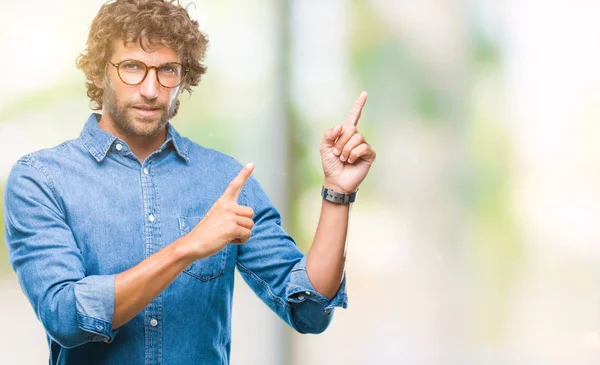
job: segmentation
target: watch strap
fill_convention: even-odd
[[[328,201],[338,204],[349,204],[355,202],[357,195],[358,190],[352,193],[342,193],[334,191],[334,190],[323,187],[321,192],[322,198]]]

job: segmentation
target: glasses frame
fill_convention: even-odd
[[[144,82],[148,74],[151,69],[155,69],[155,73],[157,81],[162,87],[169,88],[175,88],[181,85],[187,74],[189,69],[184,67],[183,64],[176,62],[168,62],[161,64],[157,66],[147,66],[144,62],[134,59],[127,59],[119,62],[115,63],[108,61],[109,64],[115,67],[120,80],[125,84],[131,86],[135,86],[140,84]],[[133,61],[138,62],[144,65],[146,70],[144,75],[140,82],[132,84],[124,81],[120,74],[119,66],[124,63],[129,61]],[[161,82],[158,75],[158,69],[166,65],[173,65],[173,64],[181,66],[182,70],[182,74],[178,84],[174,86],[166,86],[163,84]]]

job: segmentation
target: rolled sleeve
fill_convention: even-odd
[[[81,329],[91,333],[90,341],[103,341],[109,343],[113,341],[118,331],[119,330],[112,331],[112,320],[114,312],[114,285],[115,275],[87,276],[75,284],[75,296],[78,322]]]
[[[306,270],[306,255],[302,260],[297,263],[291,272],[289,281],[286,288],[286,300],[290,303],[299,303],[308,300],[316,302],[322,307],[324,311],[331,311],[336,307],[347,308],[348,301],[346,291],[346,278],[345,273],[337,293],[332,299],[329,299],[315,290],[308,277]]]
[[[304,333],[320,333],[326,329],[333,317],[335,307],[347,308],[348,300],[345,287],[346,281],[345,273],[337,293],[331,300],[316,291],[310,282],[306,270],[306,256],[301,261],[297,263],[290,273],[290,279],[286,287],[286,300],[290,305],[295,323],[298,331]]]

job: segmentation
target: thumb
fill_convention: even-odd
[[[325,133],[323,139],[323,144],[328,145],[333,145],[337,139],[341,134],[344,128],[340,125],[338,125],[333,128],[328,129]]]

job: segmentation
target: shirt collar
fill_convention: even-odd
[[[177,153],[180,157],[187,161],[189,160],[188,148],[188,144],[186,139],[181,136],[174,128],[171,123],[168,123],[167,128],[168,135],[167,136],[167,141],[171,139]]]
[[[114,142],[118,138],[101,129],[98,124],[102,114],[92,113],[85,124],[80,136],[84,146],[95,159],[99,162],[103,161]],[[188,153],[188,147],[187,140],[179,135],[179,134],[169,122],[167,128],[167,137],[165,143],[166,144],[170,142],[172,143],[177,154],[182,158],[187,161],[189,160]]]

